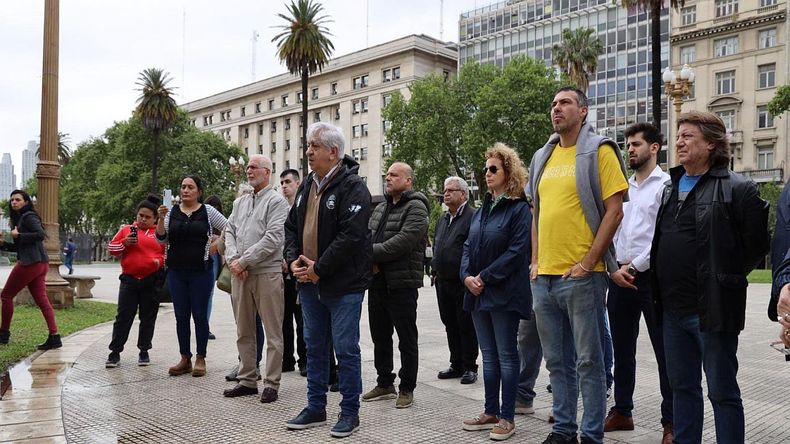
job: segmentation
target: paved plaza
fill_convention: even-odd
[[[168,377],[167,368],[179,358],[171,304],[161,306],[149,367],[136,366],[136,322],[118,368],[104,369],[112,323],[101,325],[65,338],[64,348],[37,355],[11,372],[11,385],[0,403],[0,441],[89,443],[98,442],[236,442],[309,443],[330,442],[329,429],[339,411],[340,394],[329,393],[328,426],[302,431],[287,431],[284,422],[297,414],[306,404],[306,380],[296,372],[284,373],[277,403],[262,405],[257,397],[223,398],[222,390],[234,386],[223,377],[236,364],[235,329],[228,293],[215,291],[211,328],[218,340],[209,341],[206,377]],[[360,430],[343,442],[386,443],[459,443],[490,442],[486,432],[468,432],[461,430],[461,420],[483,411],[483,379],[470,386],[461,386],[457,380],[438,380],[435,373],[449,365],[445,334],[439,318],[434,287],[420,289],[418,313],[420,364],[414,407],[406,409],[394,409],[394,400],[362,403]],[[770,286],[753,284],[749,289],[746,329],[739,338],[740,380],[747,417],[746,441],[756,443],[790,442],[790,412],[785,394],[790,383],[790,364],[768,346],[779,329],[768,321],[765,312]],[[661,439],[658,381],[655,362],[646,333],[640,336],[634,418],[636,431],[607,433],[607,443],[659,443]],[[546,390],[549,375],[543,368],[536,386],[535,414],[516,417],[516,434],[509,442],[541,443],[552,427],[547,421],[552,397]],[[115,265],[77,266],[75,273],[102,276],[93,290],[97,299],[113,301],[117,296],[119,266]],[[361,337],[364,391],[372,388],[376,381],[366,306],[362,314]],[[706,402],[704,443],[716,442],[711,409]],[[0,268],[0,279],[4,280],[10,268]]]

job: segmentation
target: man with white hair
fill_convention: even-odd
[[[270,159],[262,155],[251,155],[246,169],[247,179],[253,191],[235,200],[225,233],[225,259],[232,273],[232,304],[237,324],[237,344],[240,360],[237,386],[223,391],[226,398],[257,394],[256,355],[256,312],[262,320],[266,341],[266,360],[263,391],[260,399],[263,404],[277,401],[282,370],[283,346],[282,328],[284,313],[284,292],[281,266],[283,258],[284,224],[288,214],[289,206],[285,198],[274,190],[270,182],[273,167]]]
[[[461,384],[473,384],[477,379],[477,371],[478,343],[470,312],[463,310],[464,285],[460,279],[460,266],[464,242],[466,241],[474,209],[468,205],[468,183],[460,177],[452,176],[444,180],[443,201],[449,210],[437,221],[433,246],[432,270],[436,279],[437,297],[441,321],[445,326],[450,354],[450,367],[438,373],[438,379],[461,378]]]

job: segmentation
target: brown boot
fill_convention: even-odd
[[[668,423],[663,426],[663,433],[662,444],[672,444],[674,440],[673,429],[673,425],[672,423]]]
[[[628,431],[634,430],[633,418],[624,415],[613,409],[611,409],[609,413],[605,419],[604,426],[604,432],[619,431],[623,430]]]
[[[206,374],[206,370],[205,357],[201,355],[196,355],[195,363],[194,367],[192,371],[192,377],[201,377]]]
[[[181,355],[180,361],[174,366],[170,367],[168,371],[169,375],[173,376],[177,376],[185,374],[192,372],[192,366],[191,359],[185,355]]]

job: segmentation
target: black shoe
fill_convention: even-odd
[[[548,393],[552,393],[552,388],[551,384],[548,384],[546,387],[546,389]]]
[[[438,373],[438,379],[448,379],[461,378],[464,374],[463,370],[457,369],[451,367]]]
[[[140,351],[139,355],[138,356],[138,366],[148,366],[150,363],[150,359],[149,355],[147,351]]]
[[[258,391],[257,387],[255,388],[248,387],[240,384],[237,384],[236,386],[230,389],[223,390],[223,395],[226,397],[236,397],[253,395],[257,395]]]
[[[304,364],[299,364],[299,372],[302,377],[307,377],[307,366]]]
[[[339,387],[337,381],[329,386],[329,391],[332,392],[339,392]]]
[[[466,370],[463,374],[460,381],[461,384],[472,384],[476,382],[478,377],[476,372],[470,370]]]
[[[120,354],[117,352],[111,352],[108,357],[105,363],[105,368],[114,368],[118,366],[119,364],[120,358]]]
[[[209,332],[208,335],[208,339],[211,340],[216,340],[216,336],[211,332]]]
[[[61,348],[62,344],[61,339],[59,334],[50,334],[45,342],[37,346],[37,350],[47,350]]]
[[[238,382],[238,376],[239,366],[236,366],[232,371],[225,376],[226,381],[230,382],[234,381]]]
[[[542,444],[578,444],[575,433],[571,438],[567,438],[561,435],[551,432],[547,437]]]
[[[0,344],[7,344],[9,343],[10,335],[10,331],[8,330],[4,330],[0,329]]]
[[[283,363],[282,366],[282,372],[290,372],[295,371],[295,364],[293,363],[287,363],[289,364]]]

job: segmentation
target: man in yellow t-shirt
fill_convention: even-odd
[[[549,372],[553,395],[553,413],[555,420],[552,432],[544,443],[576,442],[578,393],[582,393],[584,412],[581,423],[581,442],[603,443],[603,424],[606,411],[606,381],[602,343],[607,282],[606,270],[616,270],[612,240],[623,215],[622,204],[628,188],[624,164],[616,143],[597,134],[586,121],[588,110],[587,99],[583,92],[574,88],[562,88],[555,96],[552,104],[551,117],[555,133],[531,160],[529,189],[534,206],[532,245],[531,283],[537,327]]]

